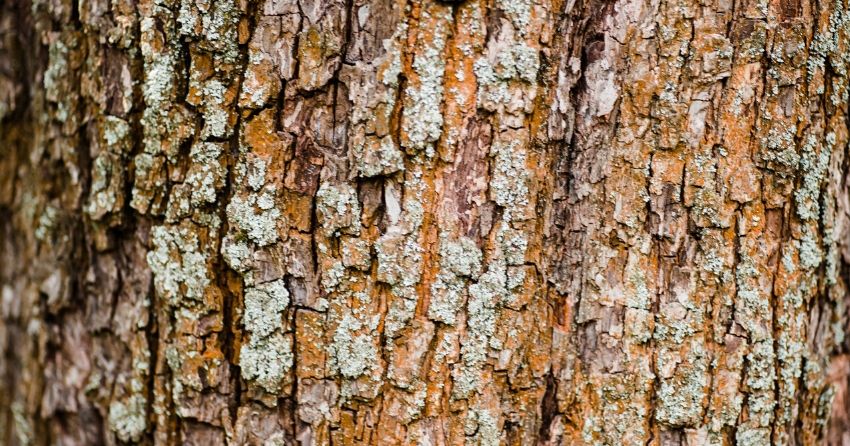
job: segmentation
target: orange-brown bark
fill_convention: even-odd
[[[847,280],[850,262],[850,194],[848,190],[848,83],[850,4],[781,0],[652,1],[438,0],[57,1],[0,3],[0,433],[5,444],[431,444],[690,445],[845,444],[848,440]]]

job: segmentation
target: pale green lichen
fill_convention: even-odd
[[[178,11],[177,22],[179,26],[179,31],[182,35],[195,38],[201,38],[199,44],[203,49],[212,53],[222,62],[230,64],[236,62],[239,56],[237,27],[239,23],[240,13],[236,2],[230,1],[215,2],[204,5],[202,9],[198,8],[193,0],[182,0]]]
[[[735,301],[735,318],[750,334],[755,341],[761,341],[769,338],[770,334],[767,325],[771,315],[771,310],[769,306],[769,299],[764,299],[754,282],[759,274],[752,259],[742,253],[740,261],[735,271],[736,283],[738,288],[737,297]]]
[[[243,379],[255,381],[269,393],[277,393],[281,382],[289,372],[294,361],[290,336],[282,334],[282,317],[289,304],[289,294],[282,279],[248,288],[244,295],[245,307],[243,319],[246,331],[250,332],[250,339],[240,350],[240,363]]]
[[[265,337],[281,327],[281,318],[289,303],[289,294],[285,286],[285,282],[281,279],[259,285],[247,289],[244,296],[245,308],[243,319],[246,330],[250,331],[253,336]]]
[[[14,401],[11,405],[10,409],[14,426],[15,437],[21,445],[29,445],[34,443],[34,426],[27,414],[24,404],[19,401]]]
[[[806,226],[803,231],[802,239],[799,242],[798,252],[801,266],[810,270],[818,267],[823,262],[823,253],[817,235],[810,226]]]
[[[503,260],[498,259],[488,265],[488,271],[481,275],[477,282],[469,286],[468,290],[469,296],[467,304],[467,337],[461,341],[462,364],[454,380],[453,398],[458,399],[466,398],[473,392],[478,391],[480,369],[486,360],[496,326],[499,304],[509,299],[510,294],[506,287],[506,266]]]
[[[337,235],[340,231],[357,236],[360,231],[360,223],[361,209],[356,189],[351,185],[347,183],[334,184],[328,183],[322,183],[316,194],[316,212],[317,218],[326,236]]]
[[[460,304],[466,282],[465,278],[476,277],[480,274],[482,258],[481,253],[474,241],[463,236],[456,241],[450,241],[446,234],[441,234],[440,247],[440,269],[434,282],[431,287],[432,296],[429,304],[428,315],[432,320],[439,321],[451,325],[455,324],[457,315],[460,311]]]
[[[343,266],[360,269],[365,271],[368,270],[371,263],[370,243],[366,240],[354,237],[342,237],[340,248],[342,258]]]
[[[122,153],[123,147],[119,144],[123,143],[130,134],[130,124],[125,120],[115,116],[106,116],[103,121],[102,127],[103,139],[106,144],[108,149],[113,150],[117,153]]]
[[[157,41],[155,20],[151,17],[144,17],[140,23],[140,29],[143,37],[140,42],[145,67],[144,74],[144,82],[142,88],[142,94],[146,107],[146,113],[155,114],[162,113],[162,105],[171,98],[175,83],[174,57],[170,51],[157,51],[155,46],[150,43]]]
[[[338,260],[332,262],[329,266],[323,269],[321,273],[321,280],[322,288],[327,292],[332,292],[341,284],[343,279],[346,277],[345,272],[345,268],[342,262]]]
[[[58,215],[58,209],[48,204],[38,218],[34,234],[37,240],[43,241],[47,240],[51,233],[52,233],[57,221]]]
[[[537,50],[528,46],[524,43],[520,42],[509,48],[509,51],[500,52],[498,56],[498,62],[496,66],[496,73],[498,77],[505,80],[512,79],[520,79],[526,82],[531,83],[536,80],[540,62]]]
[[[248,160],[246,164],[240,163],[240,179],[243,175],[246,180],[248,187],[255,192],[260,190],[266,182],[267,163],[264,159],[257,156],[252,156],[252,154],[248,154]]]
[[[202,300],[206,287],[210,282],[205,254],[200,252],[198,238],[195,232],[185,227],[174,227],[156,226],[151,231],[151,237],[153,248],[146,256],[147,261],[154,275],[154,284],[159,296],[175,303],[182,299]]]
[[[90,194],[87,205],[85,207],[85,211],[92,219],[97,220],[101,219],[106,214],[114,210],[123,190],[123,167],[114,154],[110,153],[102,153],[93,161],[91,171],[91,179]]]
[[[391,285],[391,291],[398,298],[392,301],[386,317],[385,335],[391,339],[402,329],[413,316],[418,298],[415,286],[419,283],[422,269],[422,247],[417,243],[415,235],[400,233],[396,228],[379,238],[375,245],[378,263],[378,280]]]
[[[745,384],[749,392],[747,403],[751,423],[761,427],[769,426],[773,419],[773,414],[776,403],[774,389],[776,379],[775,368],[775,358],[772,340],[754,343],[747,357],[748,364]]]
[[[109,407],[108,420],[110,428],[122,442],[134,442],[139,441],[147,426],[147,401],[143,394],[135,393],[125,400],[115,400],[110,403]]]
[[[505,12],[510,19],[515,28],[521,35],[525,35],[528,31],[528,27],[530,23],[532,4],[532,0],[498,0],[495,5],[500,9]]]
[[[685,426],[696,425],[702,418],[703,403],[706,396],[709,377],[708,371],[709,365],[709,356],[699,340],[690,341],[690,349],[683,361],[679,363],[674,376],[669,379],[662,379],[658,394],[658,403],[655,415],[658,422],[672,426]]]
[[[388,175],[400,171],[404,169],[404,159],[403,154],[388,134],[379,140],[374,137],[367,137],[367,141],[364,147],[355,147],[353,153],[355,157],[354,162],[359,176],[367,178],[382,175]]]
[[[230,132],[229,116],[226,109],[227,105],[225,102],[226,88],[220,81],[214,79],[206,82],[202,90],[204,101],[204,125],[201,136],[205,139],[211,137],[226,137]]]
[[[402,129],[406,137],[401,143],[406,147],[419,150],[428,149],[428,154],[433,152],[432,144],[438,140],[442,133],[443,121],[442,109],[443,91],[443,81],[446,63],[444,55],[448,21],[450,17],[450,9],[445,9],[446,17],[440,19],[443,26],[437,26],[434,30],[433,41],[423,47],[421,52],[416,55],[412,65],[417,81],[410,84],[405,90],[405,97],[402,121]],[[426,18],[429,13],[425,12]]]
[[[512,228],[508,225],[502,225],[497,235],[497,241],[503,257],[507,265],[522,265],[525,261],[525,255],[527,250],[528,242],[527,234],[523,231]],[[510,220],[510,215],[506,212],[502,217],[506,221]],[[526,199],[518,199],[524,202]]]
[[[380,316],[376,315],[370,317],[354,312],[348,314],[344,314],[334,332],[332,341],[328,348],[330,357],[329,362],[331,369],[348,379],[355,379],[368,373],[377,367],[376,359],[379,354],[374,339]]]
[[[236,240],[232,237],[228,236],[223,239],[221,253],[224,259],[228,264],[232,268],[236,271],[243,273],[247,271],[248,269],[247,261],[250,259],[252,252],[249,248],[246,242],[240,240]]]
[[[481,107],[491,111],[495,111],[502,107],[509,105],[514,96],[515,89],[523,84],[513,85],[514,80],[523,81],[533,86],[540,66],[538,51],[522,42],[517,42],[508,48],[499,52],[496,60],[492,62],[487,58],[479,58],[474,64],[473,68],[478,84],[478,102]]]
[[[48,65],[43,76],[43,85],[46,99],[56,103],[58,105],[55,116],[58,120],[62,122],[66,121],[69,113],[68,105],[65,99],[68,97],[63,89],[63,85],[69,74],[68,61],[70,51],[65,39],[55,38],[50,42],[48,50]]]
[[[650,301],[650,293],[646,283],[646,280],[644,270],[637,265],[633,263],[636,259],[636,256],[629,255],[630,264],[627,270],[632,272],[629,276],[629,281],[633,289],[633,293],[630,293],[626,298],[625,304],[627,307],[641,309],[649,309]]]
[[[480,273],[482,258],[480,250],[472,239],[465,237],[458,238],[457,241],[449,241],[445,235],[441,235],[441,249],[440,254],[441,262],[441,266],[458,276],[467,277],[472,277],[476,276]]]
[[[834,9],[830,15],[826,31],[815,34],[810,47],[807,63],[807,70],[810,81],[816,73],[824,69],[827,59],[834,56],[842,48],[841,41],[842,35],[846,36],[850,31],[850,12],[847,11],[842,0],[835,0],[833,4]]]
[[[805,314],[799,313],[792,319],[787,314],[777,319],[781,328],[778,339],[776,356],[781,365],[779,369],[780,392],[779,396],[783,414],[782,421],[789,422],[793,418],[792,414],[797,392],[797,383],[802,373],[802,364],[803,356],[806,351],[806,344],[798,339],[805,325]],[[782,300],[790,300],[790,307],[797,308],[803,303],[798,294],[796,298]]]
[[[269,55],[261,50],[254,49],[252,42],[252,47],[249,51],[249,62],[246,68],[246,72],[240,95],[239,105],[248,108],[262,108],[271,98],[273,91],[278,91],[277,80],[268,83],[269,77],[274,76],[272,64]]]
[[[501,444],[501,430],[498,423],[498,418],[494,417],[490,412],[486,410],[470,409],[467,413],[467,418],[465,421],[464,430],[467,437],[465,444],[471,446],[497,446]]]
[[[836,138],[834,133],[829,133],[825,139],[826,144],[816,153],[817,142],[814,136],[810,135],[802,149],[802,155],[799,160],[799,169],[803,176],[800,187],[795,192],[795,197],[797,204],[797,215],[804,220],[815,220],[819,217],[820,211],[819,197],[822,183],[830,161],[832,148]]]
[[[778,170],[779,174],[784,175],[796,169],[800,158],[796,150],[796,145],[794,140],[797,130],[795,125],[776,127],[780,124],[776,124],[777,126],[771,127],[766,137],[762,137],[761,144],[764,149],[760,154],[765,161],[774,163],[774,167],[783,170]]]
[[[447,276],[439,273],[431,288],[431,299],[429,303],[428,316],[432,320],[441,322],[451,325],[455,324],[457,314],[459,313],[462,294],[465,288],[463,281],[455,280],[453,276]]]
[[[244,379],[255,382],[269,393],[275,394],[279,392],[282,380],[286,377],[292,367],[294,358],[292,351],[292,342],[291,337],[276,331],[270,335],[256,340],[252,339],[249,343],[243,344],[240,350],[239,362],[241,369],[241,374]]]
[[[245,233],[247,237],[260,246],[265,246],[276,242],[279,238],[277,223],[280,216],[280,210],[275,206],[274,197],[276,189],[273,185],[267,185],[258,193],[251,192],[245,197],[238,195],[233,197],[227,207],[228,220],[237,228]]]
[[[746,425],[739,427],[736,432],[736,445],[743,446],[768,446],[772,444],[770,439],[771,437],[771,429],[763,427],[756,428]]]
[[[224,149],[222,143],[200,143],[194,145],[189,153],[193,162],[187,174],[186,183],[191,186],[191,203],[196,206],[217,202],[217,191],[223,186],[226,170],[220,159]]]
[[[528,170],[526,166],[526,156],[525,151],[521,149],[516,141],[505,144],[494,143],[490,151],[493,158],[492,173],[492,178],[489,185],[491,198],[494,202],[504,208],[507,220],[512,219],[513,213],[528,205]]]

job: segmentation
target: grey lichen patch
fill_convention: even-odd
[[[130,134],[130,124],[125,120],[115,116],[106,116],[103,121],[101,129],[103,142],[105,142],[107,149],[116,153],[123,153],[128,149],[127,144],[127,139]]]
[[[625,334],[637,343],[640,344],[648,342],[652,337],[653,332],[650,323],[652,316],[650,312],[646,310],[627,308],[624,317],[624,326]]]
[[[334,236],[341,232],[354,235],[358,235],[360,231],[360,223],[361,209],[356,189],[349,183],[332,184],[327,182],[322,184],[316,194],[316,212],[318,221],[326,236]]]
[[[500,251],[500,255],[504,260],[507,265],[522,265],[525,261],[525,256],[528,245],[528,235],[523,231],[515,229],[506,224],[501,226],[497,234],[497,241]],[[506,212],[504,216],[507,222],[508,213]]]
[[[521,35],[525,35],[528,31],[528,27],[530,23],[533,2],[530,0],[498,0],[495,5],[500,9],[505,12],[510,19],[515,28]]]
[[[691,213],[697,225],[704,228],[721,228],[728,227],[729,223],[720,212],[722,204],[722,199],[718,193],[712,188],[700,188],[695,191],[692,203]]]
[[[815,150],[818,145],[815,136],[809,135],[802,149],[802,155],[799,159],[799,169],[802,174],[802,181],[800,186],[794,194],[797,205],[797,215],[804,220],[817,220],[820,213],[820,206],[819,202],[821,186],[830,161],[832,149],[836,137],[834,133],[829,133],[825,139],[825,144],[821,146],[819,151]]]
[[[175,305],[182,299],[201,300],[210,281],[207,265],[207,257],[200,251],[197,234],[192,229],[182,226],[156,226],[151,231],[151,237],[153,248],[146,256],[147,261],[154,275],[154,284],[158,295]]]
[[[459,368],[455,369],[454,385],[452,397],[457,400],[469,397],[472,393],[480,391],[480,370],[486,360],[494,334],[500,304],[508,299],[510,294],[506,287],[506,266],[503,259],[497,259],[488,264],[488,270],[479,278],[478,282],[470,285],[468,291],[469,295],[467,305],[467,335],[462,341],[461,353],[462,361]]]
[[[223,239],[221,251],[221,255],[230,267],[236,271],[242,273],[246,272],[249,268],[248,261],[250,258],[252,253],[245,241],[237,240],[232,237],[228,236]]]
[[[842,0],[835,0],[833,3],[833,10],[830,14],[827,29],[815,34],[810,47],[807,63],[807,70],[809,79],[812,79],[818,72],[822,72],[826,65],[827,60],[836,56],[843,47],[841,44],[841,37],[850,34],[850,12],[846,9]]]
[[[811,270],[818,267],[823,262],[823,252],[817,235],[813,229],[809,226],[804,226],[802,237],[799,242],[798,253],[799,253],[800,265],[804,268]]]
[[[455,275],[463,277],[473,277],[480,274],[482,259],[482,255],[479,249],[473,240],[467,237],[461,237],[454,241],[448,241],[446,234],[441,234],[440,265]]]
[[[633,288],[633,292],[627,295],[625,303],[627,307],[641,309],[649,309],[650,301],[650,293],[646,283],[646,279],[644,270],[635,264],[637,256],[631,255],[629,257],[630,262],[627,270],[629,279],[629,283]]]
[[[528,169],[526,165],[526,153],[515,140],[506,144],[494,143],[491,149],[491,156],[493,157],[492,178],[489,185],[491,198],[495,203],[505,208],[506,220],[512,219],[514,212],[520,211],[528,205]]]
[[[528,46],[521,42],[514,45],[507,50],[498,54],[498,62],[495,68],[496,74],[499,78],[504,80],[515,79],[520,79],[526,82],[531,83],[536,80],[540,64],[539,59],[538,50]]]
[[[684,360],[676,366],[675,373],[669,378],[663,378],[658,393],[658,405],[655,416],[659,422],[672,426],[693,426],[698,424],[702,417],[704,402],[707,395],[707,389],[709,377],[708,372],[710,357],[699,340],[694,340],[689,343],[690,348]],[[679,356],[678,351],[673,354]]]
[[[254,335],[260,337],[265,337],[280,328],[282,315],[289,303],[289,294],[282,279],[258,285],[247,289],[244,296],[245,308],[243,319],[246,329]]]
[[[677,344],[682,344],[689,337],[697,333],[697,326],[703,321],[701,313],[690,314],[678,302],[664,306],[662,314],[658,316],[652,336],[655,340]]]
[[[428,313],[429,318],[451,325],[455,324],[457,315],[461,311],[460,306],[466,283],[466,278],[474,278],[480,274],[482,258],[480,250],[476,245],[474,241],[466,237],[462,237],[455,241],[450,241],[447,235],[441,233],[440,242],[440,270],[431,287],[431,299],[429,304]]]
[[[766,324],[772,314],[769,305],[769,300],[763,297],[758,287],[757,280],[759,273],[752,259],[742,252],[741,259],[735,271],[736,282],[738,289],[737,298],[735,302],[735,318],[751,335],[754,340],[759,341],[770,338],[770,333]]]
[[[100,220],[108,213],[118,211],[123,203],[124,171],[123,164],[119,156],[108,152],[99,155],[92,163],[90,195],[84,211],[94,220]]]
[[[464,425],[464,431],[466,435],[466,439],[465,444],[472,446],[496,446],[501,444],[501,434],[502,430],[499,426],[499,419],[493,416],[488,410],[480,409],[470,409],[467,413],[467,418]]]
[[[55,206],[47,205],[37,219],[34,234],[37,240],[46,241],[53,232],[57,222],[59,214],[59,210]]]
[[[417,78],[405,89],[404,106],[402,121],[402,129],[403,133],[402,146],[417,150],[429,149],[429,153],[433,151],[432,144],[438,140],[442,133],[443,121],[442,109],[443,93],[443,81],[446,64],[444,53],[449,24],[451,19],[451,9],[440,5],[439,10],[442,16],[437,19],[439,24],[433,28],[433,39],[429,42],[424,44],[421,52],[416,55],[413,64],[413,69]],[[423,14],[428,17],[428,11]],[[422,33],[420,38],[425,38]]]
[[[201,136],[205,139],[211,137],[223,138],[229,136],[232,130],[230,123],[230,116],[228,111],[227,94],[227,88],[218,79],[213,79],[206,82],[201,90],[203,94],[203,107],[204,125]]]
[[[386,318],[385,335],[389,338],[394,338],[399,330],[403,328],[412,317],[418,300],[415,286],[419,283],[422,271],[422,247],[418,244],[414,234],[404,234],[395,226],[375,242],[375,247],[378,263],[378,280],[390,285],[392,294],[397,297],[390,305]]]
[[[228,0],[206,4],[202,7],[192,0],[181,0],[177,19],[180,34],[189,37],[200,38],[199,44],[202,49],[216,55],[221,62],[230,64],[235,63],[239,55],[237,28],[239,23],[240,15],[236,2]]]
[[[415,240],[398,231],[393,231],[385,234],[376,241],[375,246],[378,263],[378,280],[393,286],[399,286],[406,287],[416,285],[419,281],[419,271],[422,250]]]
[[[746,389],[749,393],[747,401],[747,406],[750,417],[747,424],[756,428],[766,428],[771,426],[776,403],[774,389],[776,379],[775,368],[775,358],[772,340],[756,342],[752,345],[751,351],[747,356],[747,371],[745,383]]]
[[[745,425],[738,428],[735,438],[736,438],[736,444],[744,446],[766,446],[771,444],[771,429],[763,427],[759,428],[755,428],[747,425]]]
[[[273,394],[280,391],[280,385],[291,369],[293,360],[291,337],[282,333],[282,318],[289,304],[289,294],[282,279],[248,288],[244,295],[245,307],[243,319],[246,331],[250,333],[249,341],[240,349],[240,364],[243,378],[257,383],[266,391]]]
[[[276,70],[275,62],[281,63],[279,55],[271,55],[267,50],[267,40],[271,37],[267,32],[266,24],[262,21],[255,31],[249,47],[249,58],[239,98],[239,106],[246,108],[261,108],[270,102],[271,98],[279,94],[281,86],[281,77]],[[277,26],[277,21],[272,22]]]
[[[323,289],[328,293],[335,291],[339,285],[341,285],[346,276],[345,268],[342,262],[338,260],[331,260],[323,269],[321,273],[321,284]]]
[[[642,404],[636,404],[637,401],[646,401],[648,391],[651,387],[652,372],[644,369],[642,378],[637,378],[630,374],[617,374],[606,380],[603,384],[595,386],[595,393],[601,407],[599,411],[591,414],[582,423],[582,438],[586,444],[599,445],[626,444],[644,444],[640,439],[646,438],[646,428],[649,415],[647,406]]]
[[[247,162],[238,164],[239,173],[238,171],[239,179],[244,177],[249,188],[255,192],[260,191],[266,182],[267,162],[262,158],[258,156],[253,156],[250,153],[246,155]]]
[[[217,191],[223,187],[226,174],[226,170],[221,158],[223,151],[223,143],[199,143],[193,146],[190,153],[193,162],[187,174],[186,182],[191,188],[191,203],[196,206],[215,203],[217,198]]]
[[[260,192],[251,192],[246,195],[234,195],[227,207],[228,220],[239,230],[245,233],[247,237],[260,246],[266,246],[275,242],[279,239],[277,224],[280,217],[280,211],[275,205],[275,197],[276,187],[267,184]]]
[[[16,440],[22,445],[29,445],[34,443],[34,426],[28,415],[23,402],[15,401],[10,405],[10,409]]]
[[[73,39],[62,39],[57,36],[50,42],[48,50],[48,65],[43,76],[43,85],[46,99],[57,104],[57,110],[54,116],[61,122],[66,121],[70,112],[69,105],[66,100],[71,96],[66,94],[67,85],[65,85],[70,77],[68,64],[71,50],[67,43],[73,44]]]
[[[800,340],[806,321],[806,315],[801,312],[796,312],[796,316],[784,315],[778,319],[780,330],[777,342],[777,349],[776,356],[780,364],[778,376],[780,383],[779,405],[782,410],[781,422],[789,422],[793,417],[793,409],[798,389],[797,384],[802,373],[803,356],[807,349],[805,342]],[[791,307],[799,307],[802,303],[798,296],[787,300],[792,301]]]
[[[382,175],[388,175],[400,171],[404,169],[404,156],[400,149],[396,146],[391,137],[388,135],[379,139],[373,136],[366,137],[366,141],[361,147],[355,147],[353,151],[355,167],[360,177],[372,177]]]
[[[171,99],[176,86],[175,81],[174,56],[171,52],[158,49],[153,43],[159,40],[155,19],[151,17],[145,17],[140,23],[142,38],[140,42],[141,50],[145,60],[144,81],[142,88],[142,94],[148,113],[156,115],[163,112],[162,105]]]
[[[375,343],[376,331],[380,316],[376,315],[370,316],[362,314],[356,310],[347,314],[343,314],[334,332],[332,341],[328,348],[330,368],[347,379],[356,379],[369,373],[377,368],[378,349]]]
[[[139,441],[147,426],[147,401],[143,394],[134,394],[125,400],[115,400],[111,402],[109,406],[108,419],[110,429],[114,432],[119,439],[124,442],[134,442]]]
[[[252,339],[249,343],[242,345],[239,361],[241,368],[242,377],[247,380],[255,382],[267,392],[273,394],[279,393],[282,381],[286,378],[293,365],[292,341],[290,335],[285,335],[279,332],[275,332],[270,335],[256,340]]]
[[[528,46],[523,42],[500,43],[508,48],[501,48],[495,52],[495,60],[484,57],[478,59],[474,64],[474,71],[478,84],[478,104],[481,108],[491,111],[495,111],[505,109],[524,112],[529,111],[531,95],[523,94],[518,104],[511,104],[516,98],[516,93],[527,88],[533,88],[540,66],[538,50]],[[529,85],[513,83],[519,80]]]

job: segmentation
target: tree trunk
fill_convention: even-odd
[[[37,0],[3,0],[0,14],[0,444],[76,444],[769,445],[850,444],[850,320],[850,189],[848,149],[848,70],[850,66],[850,5],[847,0],[409,0]]]

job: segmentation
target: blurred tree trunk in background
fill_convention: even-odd
[[[848,71],[850,67],[850,9],[847,0],[215,0],[2,0],[0,15],[0,444],[408,444],[687,445],[850,444],[850,342],[847,338],[850,271],[850,191],[848,176]]]

